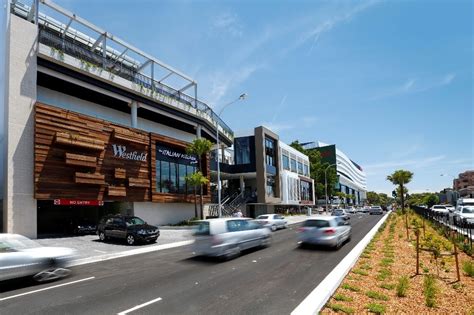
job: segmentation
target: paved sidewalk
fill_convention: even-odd
[[[132,246],[128,246],[125,242],[120,240],[104,242],[100,242],[97,235],[90,235],[70,237],[52,238],[38,239],[37,242],[43,246],[66,247],[77,250],[77,256],[71,263],[75,265],[93,262],[147,252],[186,245],[193,241],[192,231],[191,228],[165,226],[160,228],[160,236],[155,244],[147,244]],[[309,217],[305,215],[296,215],[294,216],[284,216],[289,225],[300,223]]]

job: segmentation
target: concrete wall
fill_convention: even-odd
[[[4,232],[17,233],[35,238],[37,234],[37,212],[36,201],[34,197],[33,173],[34,157],[34,104],[36,100],[36,78],[37,74],[36,49],[37,26],[16,16],[11,15],[9,29],[6,33],[9,41],[7,55],[9,61],[7,70],[8,78],[8,101],[5,107],[6,147],[5,172],[6,186],[4,200],[3,218]]]
[[[130,114],[119,111],[71,96],[63,93],[38,86],[37,88],[38,100],[40,102],[66,109],[87,115],[127,126],[131,126],[131,116]],[[188,133],[183,131],[153,122],[139,117],[137,128],[185,141],[190,142],[195,138],[195,134]]]
[[[162,203],[140,202],[134,202],[134,215],[139,217],[145,220],[150,224],[155,225],[162,225],[173,224],[177,223],[181,221],[190,219],[194,217],[194,204],[190,203]],[[199,204],[198,206],[198,212],[199,210]]]

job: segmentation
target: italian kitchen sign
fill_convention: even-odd
[[[63,199],[54,199],[54,205],[65,206],[103,206],[105,202],[98,200],[83,200]]]
[[[114,155],[114,157],[129,160],[146,162],[148,153],[144,152],[134,151],[128,151],[126,146],[122,145],[112,144],[113,151]]]
[[[166,160],[179,162],[182,164],[197,164],[198,162],[197,156],[188,154],[181,152],[178,151],[168,147],[160,146],[157,145],[157,160]]]

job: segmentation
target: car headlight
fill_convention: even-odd
[[[147,233],[146,232],[144,229],[139,229],[141,230],[138,230],[137,234],[143,235]]]

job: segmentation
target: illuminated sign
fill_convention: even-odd
[[[122,145],[120,145],[112,144],[113,149],[114,153],[114,157],[122,158],[123,159],[139,161],[146,162],[148,153],[142,152],[132,151],[134,152],[127,152],[127,150],[126,146]]]

